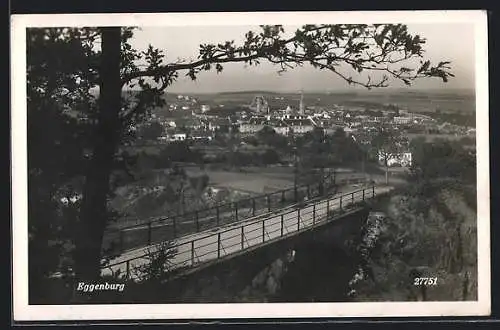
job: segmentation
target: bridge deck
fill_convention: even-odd
[[[392,187],[369,187],[338,194],[297,207],[297,205],[235,223],[175,239],[167,249],[174,254],[170,260],[170,269],[183,268],[188,268],[251,248],[288,235],[293,235],[315,225],[328,222],[332,212],[351,207],[360,202],[370,199],[376,195],[387,193]],[[112,261],[112,264],[102,270],[102,275],[107,275],[119,272],[128,278],[139,279],[143,272],[142,268],[150,262],[150,257],[148,251],[157,251],[159,245],[153,245],[147,247],[126,252]]]

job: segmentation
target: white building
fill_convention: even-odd
[[[187,137],[187,134],[185,133],[176,133],[169,135],[168,140],[171,141],[185,141]]]
[[[203,140],[207,141],[211,141],[213,138],[212,134],[208,132],[202,131],[194,131],[196,132],[191,132],[190,137],[191,140],[198,141],[203,141]]]
[[[401,152],[403,153],[395,154],[390,154],[387,158],[387,165],[389,166],[393,166],[398,165],[403,167],[407,167],[411,166],[412,162],[412,156],[411,152]],[[384,152],[380,151],[379,150],[378,159],[379,157],[379,162],[381,165],[385,165],[385,158],[386,154]]]
[[[410,124],[412,122],[412,118],[410,117],[406,117],[398,116],[400,117],[395,117],[393,118],[393,122],[396,124]]]
[[[294,134],[304,134],[313,130],[315,126],[314,126],[313,122],[309,119],[284,119],[283,122],[291,129]]]
[[[288,113],[281,117],[282,120],[305,120],[309,119],[309,116],[301,114],[290,114]]]
[[[288,135],[290,131],[290,127],[284,122],[282,120],[278,120],[280,121],[277,121],[272,124],[272,128],[274,129],[276,133],[287,136]]]
[[[261,130],[264,126],[266,122],[266,119],[261,117],[253,117],[247,122],[242,122],[239,129],[240,133],[245,134],[252,134],[256,133]]]

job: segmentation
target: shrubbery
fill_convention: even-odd
[[[457,145],[441,141],[433,143],[414,145],[415,156],[410,177],[411,185],[395,190],[391,199],[385,206],[387,217],[383,222],[377,242],[370,254],[369,267],[373,271],[376,282],[363,281],[357,286],[358,300],[384,300],[397,298],[403,300],[477,300],[477,225],[475,179],[473,174],[475,167],[475,158]],[[437,277],[439,285],[417,291],[413,283],[413,275],[418,273],[425,277]]]

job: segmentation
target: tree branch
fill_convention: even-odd
[[[411,36],[404,25],[380,25],[369,26],[365,25],[306,25],[298,29],[293,36],[286,39],[281,38],[280,33],[284,31],[281,26],[262,26],[263,30],[260,34],[251,31],[246,34],[247,40],[239,47],[234,46],[234,41],[216,45],[205,44],[200,46],[199,60],[183,63],[173,63],[123,74],[122,83],[127,84],[132,80],[144,77],[156,77],[165,76],[181,70],[189,70],[188,74],[192,79],[196,79],[197,72],[210,70],[214,63],[218,72],[222,71],[222,64],[226,63],[241,62],[252,64],[259,64],[260,59],[266,60],[281,67],[278,74],[306,63],[318,68],[329,70],[348,83],[363,86],[367,88],[385,87],[389,84],[387,75],[373,82],[371,76],[367,82],[362,82],[338,71],[337,67],[342,64],[347,64],[360,73],[364,71],[382,71],[397,79],[409,85],[412,80],[423,77],[439,77],[445,81],[453,75],[445,70],[449,68],[441,65],[431,68],[429,64],[423,69],[419,68],[399,71],[389,66],[400,63],[416,57],[422,57],[422,46],[425,40],[417,36]],[[392,54],[400,54],[397,58],[392,58]],[[372,48],[378,48],[379,52],[374,52]],[[450,62],[441,62],[446,64]]]

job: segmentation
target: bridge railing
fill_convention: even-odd
[[[152,219],[146,222],[117,228],[106,229],[104,240],[104,249],[112,251],[110,255],[117,255],[129,250],[146,246],[167,240],[173,239],[230,223],[239,221],[280,209],[304,199],[314,199],[322,196],[336,185],[335,172],[331,171],[324,176],[324,180],[313,184],[307,184],[289,188],[270,193],[221,204],[208,208],[171,216]]]
[[[223,229],[215,233],[208,233],[184,242],[175,242],[168,248],[175,256],[169,263],[169,269],[190,268],[206,262],[222,258],[251,248],[310,228],[326,222],[338,215],[342,214],[347,210],[357,207],[361,203],[375,196],[375,187],[371,186],[347,193],[331,196],[323,200],[300,203],[289,209],[282,212],[270,215]],[[103,270],[114,273],[118,270],[128,279],[140,279],[144,274],[144,265],[148,263],[150,257],[147,252],[139,256],[111,264]]]

